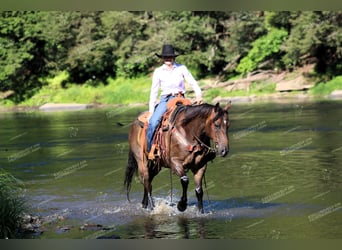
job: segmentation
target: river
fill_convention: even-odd
[[[24,184],[24,193],[32,214],[44,218],[39,228],[40,232],[25,237],[42,239],[63,238],[94,238],[103,237],[127,239],[146,238],[165,238],[180,239],[184,238],[245,239],[321,239],[342,238],[341,222],[342,218],[342,163],[342,103],[336,101],[279,104],[266,103],[258,104],[233,104],[230,113],[231,126],[229,130],[230,152],[226,158],[218,157],[208,164],[204,194],[204,215],[197,212],[193,180],[189,172],[188,209],[184,212],[178,212],[175,204],[180,197],[181,187],[179,180],[175,175],[170,181],[170,172],[165,168],[153,181],[156,208],[151,212],[140,207],[144,189],[136,177],[132,183],[131,202],[127,201],[123,185],[128,149],[127,135],[130,124],[145,107],[131,107],[92,109],[80,111],[45,112],[37,111],[0,113],[1,137],[0,167],[8,171]],[[173,185],[171,198],[171,181]]]

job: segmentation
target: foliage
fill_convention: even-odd
[[[55,77],[46,79],[45,80],[49,84],[44,86],[30,99],[21,103],[21,104],[29,106],[37,106],[42,105],[47,102],[60,103],[68,103],[72,102],[79,103],[123,104],[136,103],[147,103],[149,96],[149,88],[151,83],[151,79],[147,77],[142,77],[127,79],[119,77],[114,79],[109,77],[104,85],[104,83],[98,83],[95,88],[92,83],[82,85],[70,83],[70,77],[66,72],[62,72]]]
[[[261,62],[265,61],[266,58],[271,56],[271,55],[279,52],[281,46],[287,35],[287,33],[285,30],[275,29],[271,29],[266,35],[259,38],[253,42],[253,46],[246,57],[242,58],[242,59],[237,67],[237,71],[244,74],[244,73],[251,72],[256,69]]]
[[[21,223],[23,214],[26,209],[25,201],[21,194],[22,183],[10,174],[2,169],[0,169],[0,238],[15,238],[18,229]]]
[[[244,11],[234,12],[212,11],[70,11],[1,11],[0,16],[0,91],[15,91],[4,103],[19,103],[33,96],[48,84],[46,80],[52,78],[63,71],[67,72],[69,83],[76,85],[100,86],[108,84],[107,79],[144,77],[150,74],[161,62],[155,55],[164,43],[173,43],[180,55],[176,60],[186,65],[197,79],[218,75],[224,78],[228,78],[239,73],[245,73],[260,67],[272,68],[276,67],[286,70],[291,70],[312,62],[316,64],[316,72],[331,78],[337,75],[341,75],[342,69],[341,61],[342,57],[342,11]],[[61,84],[65,87],[66,82]]]
[[[297,18],[291,20],[292,26],[291,32],[288,38],[285,42],[284,47],[285,53],[283,57],[283,61],[287,68],[292,68],[303,64],[313,58],[316,63],[316,71],[319,73],[327,74],[331,76],[336,75],[340,75],[342,72],[341,62],[342,56],[342,12],[340,11],[333,12],[325,11],[309,11],[305,12],[299,12]]]
[[[310,88],[310,92],[315,95],[327,95],[331,93],[332,91],[337,90],[341,90],[342,88],[342,76],[338,76],[325,83],[319,83],[315,85],[311,90]]]

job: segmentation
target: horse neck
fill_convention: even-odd
[[[188,132],[188,131],[191,132],[192,135],[195,135],[199,137],[204,135],[206,131],[205,126],[206,120],[204,119],[200,119],[202,120],[193,121],[187,124],[182,126],[184,130]]]
[[[207,121],[211,113],[207,115],[209,116],[200,115],[193,119],[189,122],[187,124],[183,125],[181,121],[183,119],[179,119],[179,124],[185,131],[187,135],[196,136],[204,140],[207,138],[209,139],[209,135],[207,133]],[[183,117],[181,118],[185,118],[185,113],[184,111],[182,115]],[[191,112],[191,110],[188,111]]]

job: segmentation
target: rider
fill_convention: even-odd
[[[176,97],[180,92],[184,98],[185,90],[184,78],[191,87],[192,87],[195,93],[197,103],[202,103],[202,92],[197,82],[189,71],[186,66],[175,62],[175,58],[179,55],[174,53],[174,47],[169,44],[163,45],[161,54],[154,53],[157,57],[162,58],[163,65],[155,69],[153,74],[149,105],[150,118],[147,133],[147,152],[150,152],[155,131],[167,109],[167,102]],[[159,88],[161,89],[160,103],[155,107],[157,100]]]

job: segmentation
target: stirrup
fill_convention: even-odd
[[[155,144],[153,144],[150,151],[148,155],[148,159],[151,160],[155,160],[153,159],[159,158],[158,149],[157,145]]]

